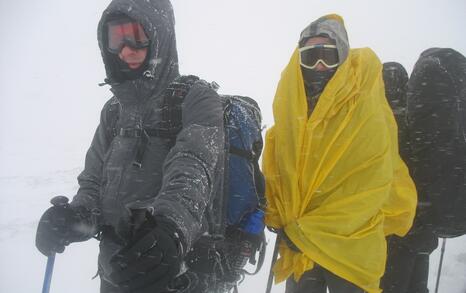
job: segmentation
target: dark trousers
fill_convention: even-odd
[[[100,293],[122,293],[122,291],[112,285],[103,279],[101,277],[101,280]]]
[[[178,277],[174,284],[177,289],[172,288],[166,291],[162,292],[152,292],[155,293],[208,293],[213,292],[218,293],[229,292],[232,287],[227,284],[218,282],[216,279],[209,275],[202,273],[196,273],[189,271],[184,274]],[[123,293],[123,291],[101,278],[101,284],[100,293]]]
[[[382,278],[381,285],[384,293],[428,293],[429,291],[427,286],[429,269],[429,253],[422,253],[410,250],[408,247],[392,243],[392,245],[389,244],[386,271],[384,277]]]
[[[312,270],[305,272],[299,281],[295,282],[293,277],[289,278],[286,283],[286,293],[326,293],[328,288],[330,293],[364,293],[364,291],[360,288],[345,279],[341,278],[320,266],[316,264]]]

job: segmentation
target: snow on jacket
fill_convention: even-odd
[[[124,240],[131,228],[131,209],[152,209],[155,215],[160,215],[175,223],[186,251],[190,249],[195,241],[205,232],[214,232],[221,221],[215,218],[216,203],[221,204],[217,197],[219,187],[223,178],[223,151],[224,142],[222,105],[217,93],[204,82],[196,83],[185,98],[182,107],[182,128],[173,147],[170,139],[153,136],[148,137],[148,142],[145,148],[141,167],[134,166],[133,161],[141,142],[141,138],[121,135],[112,136],[114,109],[118,109],[119,118],[115,128],[118,132],[122,129],[129,133],[138,129],[156,129],[162,121],[162,107],[163,93],[167,86],[179,75],[174,30],[174,19],[171,4],[163,0],[114,0],[103,13],[98,29],[98,38],[107,73],[107,78],[114,96],[104,107],[101,113],[101,120],[86,156],[85,168],[78,178],[80,187],[72,202],[72,206],[83,206],[91,210],[98,210],[101,214],[98,218],[98,226],[103,227],[110,227],[116,236]],[[140,22],[151,40],[148,72],[136,79],[116,82],[113,64],[104,44],[104,28],[108,15],[123,13]],[[109,238],[104,233],[99,258],[99,263],[104,276],[110,273],[109,260],[121,246]]]
[[[429,226],[439,235],[459,235],[466,231],[466,200],[464,196],[466,192],[465,180],[466,176],[466,156],[464,115],[466,100],[466,57],[459,52],[451,48],[429,48],[421,53],[413,69],[408,83],[407,104],[407,116],[410,152],[408,162],[419,193],[418,219],[416,223],[422,226]]]
[[[316,263],[370,293],[380,292],[379,280],[384,271],[386,255],[386,235],[392,234],[405,235],[412,224],[416,203],[416,190],[405,165],[399,156],[395,119],[385,97],[382,76],[382,65],[372,50],[364,48],[349,50],[341,65],[322,93],[311,116],[307,118],[307,103],[297,48],[283,72],[278,86],[273,105],[275,124],[267,133],[263,162],[263,169],[266,179],[266,192],[268,207],[266,214],[267,225],[284,230],[290,239],[303,253],[297,253],[284,244],[280,244],[280,258],[274,267],[277,283],[294,274],[296,281]],[[318,19],[305,30],[315,30],[317,35],[321,26],[336,33],[345,32],[342,19],[335,14]]]

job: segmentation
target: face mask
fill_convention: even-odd
[[[334,68],[323,71],[317,71],[307,68],[301,67],[302,72],[306,91],[306,95],[309,97],[313,97],[321,93],[324,89],[328,82],[333,76],[338,68]]]

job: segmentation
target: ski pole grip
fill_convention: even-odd
[[[56,196],[51,199],[50,202],[53,206],[60,207],[65,207],[69,206],[69,199],[67,197],[63,196],[59,195],[61,196]]]
[[[147,220],[147,213],[149,212],[148,209],[144,208],[138,208],[136,209],[131,209],[131,221],[133,233],[140,228],[143,223]]]

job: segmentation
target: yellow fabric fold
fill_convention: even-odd
[[[412,224],[416,203],[416,190],[405,165],[398,155],[396,123],[385,97],[382,76],[382,66],[376,55],[368,48],[351,50],[345,62],[341,64],[321,95],[309,119],[305,91],[299,61],[298,50],[295,51],[279,82],[273,105],[275,124],[267,133],[263,161],[263,169],[266,179],[266,194],[268,202],[266,221],[268,226],[284,229],[289,237],[303,253],[295,253],[285,245],[280,245],[280,257],[274,268],[276,281],[280,282],[293,275],[298,280],[304,272],[312,268],[315,262],[341,277],[371,293],[380,292],[379,280],[384,271],[386,256],[386,235],[395,233],[401,236],[407,232]]]

